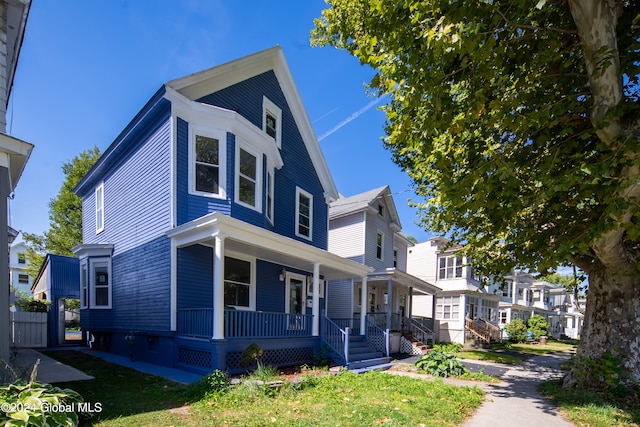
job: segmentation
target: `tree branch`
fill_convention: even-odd
[[[515,23],[508,19],[504,13],[498,8],[495,8],[495,11],[500,14],[504,21],[509,25],[515,28],[524,29],[528,29],[536,31],[547,31],[560,33],[565,34],[578,34],[578,30],[569,30],[560,28],[550,27],[540,27]]]

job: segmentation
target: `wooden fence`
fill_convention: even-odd
[[[42,348],[47,347],[47,313],[41,312],[11,312],[11,334],[14,348]]]

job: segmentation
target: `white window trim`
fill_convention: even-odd
[[[104,231],[105,225],[105,218],[104,211],[105,213],[104,204],[104,183],[102,183],[94,190],[95,208],[95,217],[96,235]],[[100,217],[101,221],[97,221]]]
[[[399,250],[397,246],[394,246],[393,249],[393,256],[392,254],[393,260],[393,267],[397,269],[398,268],[399,260]]]
[[[465,262],[463,257],[458,255],[445,255],[438,257],[437,263],[437,280],[451,280],[460,279],[465,277]],[[452,276],[450,277],[447,276],[447,260],[453,257],[454,261]],[[442,269],[440,266],[440,260],[445,259],[444,276],[446,277],[440,277],[440,272]],[[459,266],[461,269],[461,275],[459,276],[456,275],[456,271]],[[460,260],[460,264],[458,264],[458,259]]]
[[[226,173],[227,167],[226,163],[227,155],[227,132],[224,130],[189,124],[189,153],[188,157],[189,183],[189,194],[218,199],[226,199]],[[196,169],[195,165],[196,153],[196,136],[198,135],[209,138],[217,139],[219,142],[219,151],[218,155],[219,159],[219,177],[219,192],[216,194],[196,190]]]
[[[88,309],[88,303],[87,298],[90,294],[89,293],[89,275],[88,264],[86,260],[85,260],[80,263],[80,309]]]
[[[275,141],[278,148],[283,148],[281,147],[282,133],[282,110],[274,103],[265,96],[263,96],[262,130],[266,133],[266,118],[267,112],[271,115],[276,119],[276,136]]]
[[[229,251],[225,251],[224,258],[229,257],[248,262],[250,263],[250,272],[249,307],[230,305],[237,310],[244,311],[256,311],[256,258],[247,256],[238,252]],[[223,288],[225,279],[223,273]]]
[[[384,252],[385,234],[381,230],[377,230],[375,243],[376,247],[376,259],[381,260],[379,261],[384,261]],[[381,236],[380,249],[380,257],[378,257],[378,236]]]
[[[110,257],[102,257],[100,258],[94,258],[90,259],[90,274],[89,278],[90,284],[90,309],[112,309],[113,280],[112,275],[112,262]],[[96,306],[96,294],[95,271],[96,265],[101,265],[105,263],[107,266],[108,282],[107,286],[108,290],[108,301],[107,305]]]
[[[263,157],[262,153],[256,150],[250,145],[236,137],[235,164],[235,203],[253,210],[260,212],[262,212],[263,164]],[[256,158],[255,198],[256,205],[254,206],[240,200],[240,151],[243,150]]]
[[[273,170],[268,170],[266,176],[267,181],[265,184],[265,192],[266,190],[265,199],[265,215],[272,225],[274,224],[274,188],[275,190],[274,182],[275,174]],[[269,204],[267,199],[270,194],[271,198],[271,204]]]
[[[295,235],[305,239],[311,241],[313,237],[313,195],[304,190],[299,187],[296,187],[295,204]],[[309,236],[304,235],[299,233],[299,227],[300,223],[299,219],[300,215],[300,195],[303,195],[309,198]]]

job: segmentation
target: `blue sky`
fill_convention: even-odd
[[[282,48],[338,189],[343,194],[349,196],[388,184],[393,192],[404,232],[422,241],[430,235],[415,224],[415,210],[408,206],[407,199],[419,200],[412,192],[409,179],[391,160],[390,154],[382,145],[384,114],[377,109],[377,99],[367,96],[364,85],[374,73],[346,53],[332,48],[312,48],[308,41],[314,20],[326,6],[322,0],[238,1],[208,0],[68,0],[64,1],[33,1],[7,116],[7,133],[36,145],[17,188],[15,198],[10,204],[10,225],[18,230],[41,233],[48,229],[48,202],[58,193],[64,178],[60,166],[80,152],[96,145],[103,151],[163,83],[279,44]]]

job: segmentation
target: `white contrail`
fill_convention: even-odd
[[[334,133],[341,128],[350,122],[354,120],[367,111],[382,101],[387,95],[386,94],[369,102],[367,105],[355,112],[351,115],[325,133],[318,137],[319,142]]]

